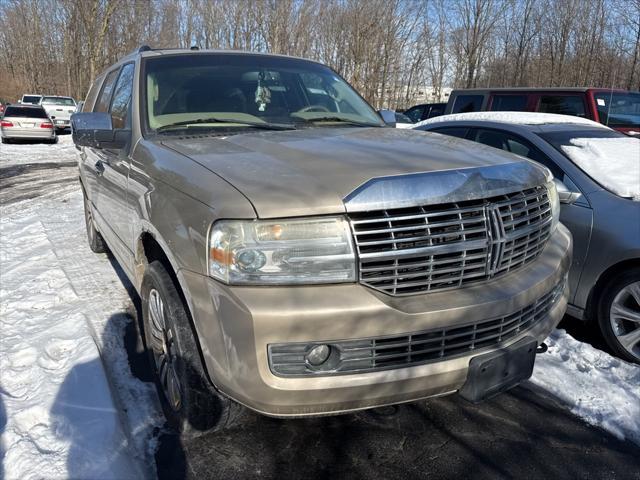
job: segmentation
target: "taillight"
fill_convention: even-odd
[[[14,126],[12,122],[3,120],[3,121],[0,122],[0,127],[12,127]]]
[[[45,122],[40,125],[40,128],[44,128],[51,129],[53,128],[53,124],[50,122]]]

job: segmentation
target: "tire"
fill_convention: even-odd
[[[10,143],[9,139],[2,137],[1,142],[3,143],[1,144],[6,144]]]
[[[168,425],[184,437],[196,437],[205,433],[229,428],[238,422],[243,407],[222,395],[210,384],[203,369],[198,348],[187,309],[171,277],[161,262],[155,261],[148,265],[144,276],[141,290],[145,345],[155,374],[155,382]]]
[[[51,144],[57,144],[58,142],[58,137],[56,136],[55,138],[48,140],[48,143]]]
[[[628,361],[640,364],[640,268],[635,267],[628,270],[616,276],[606,285],[598,303],[598,323],[602,334],[607,344],[619,357]]]
[[[108,249],[103,238],[96,228],[93,219],[93,213],[89,204],[89,200],[83,190],[84,210],[85,222],[88,242],[90,249],[95,253],[105,253]]]

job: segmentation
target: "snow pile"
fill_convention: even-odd
[[[571,160],[601,185],[619,196],[633,198],[640,201],[640,140],[634,138],[621,136],[617,138],[577,138],[571,139],[571,145],[562,145],[562,149]]]
[[[627,439],[640,445],[640,367],[613,357],[587,344],[576,341],[563,330],[555,330],[546,341],[549,346],[548,352],[537,356],[535,369],[531,381],[549,391],[570,407],[571,411],[591,424],[604,428],[621,439]]]
[[[132,377],[123,343],[123,330],[129,320],[125,313],[130,306],[128,294],[106,256],[93,254],[88,248],[85,237],[81,194],[77,180],[77,169],[71,166],[41,169],[43,161],[72,166],[75,159],[69,137],[62,137],[60,145],[0,145],[0,176],[10,179],[3,191],[0,219],[0,418],[0,458],[4,457],[0,478],[15,479],[46,478],[90,478],[113,479],[142,478],[150,475],[149,465],[153,465],[154,429],[162,424],[162,418],[155,401],[155,388]]]
[[[588,119],[574,116],[544,113],[507,111],[503,112],[472,112],[444,115],[428,119],[412,125],[412,129],[424,125],[429,125],[437,123],[453,121],[489,121],[505,123],[529,125],[556,124],[573,124],[586,125],[594,127],[607,128],[606,126]]]

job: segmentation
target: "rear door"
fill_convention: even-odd
[[[535,111],[543,113],[549,113],[576,116],[583,118],[589,118],[588,108],[585,99],[585,95],[580,92],[570,92],[568,93],[540,93],[536,95],[535,104],[536,106]]]
[[[101,153],[102,173],[99,180],[100,184],[97,207],[109,228],[113,238],[110,244],[111,248],[118,251],[118,257],[125,268],[131,265],[132,255],[130,233],[131,212],[128,204],[127,191],[127,185],[130,167],[129,155],[130,144],[119,150],[103,149]],[[135,63],[124,64],[119,73],[107,110],[111,114],[113,130],[127,130],[131,136],[130,102],[132,93]],[[98,108],[103,108],[102,103]]]

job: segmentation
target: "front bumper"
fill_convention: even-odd
[[[454,326],[511,314],[534,303],[560,284],[565,286],[546,316],[538,319],[528,328],[498,346],[511,345],[527,335],[543,341],[564,315],[568,297],[567,273],[571,259],[571,236],[560,224],[539,258],[526,267],[489,282],[460,289],[405,297],[391,297],[357,284],[289,287],[230,287],[192,272],[180,271],[178,275],[185,286],[208,373],[212,381],[220,391],[239,402],[261,413],[276,416],[296,416],[330,414],[411,401],[456,391],[465,383],[471,357],[495,350],[497,345],[445,360],[407,367],[334,375],[287,377],[275,375],[269,365],[268,345],[292,342],[326,342],[404,334]]]

